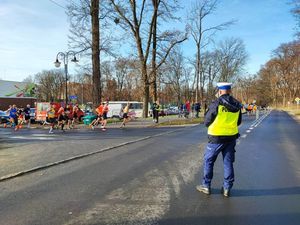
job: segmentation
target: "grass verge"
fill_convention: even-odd
[[[175,126],[180,126],[192,124],[196,124],[203,123],[203,117],[199,118],[195,118],[185,119],[175,119],[167,121],[162,122],[157,125],[159,126],[170,126],[168,125]]]

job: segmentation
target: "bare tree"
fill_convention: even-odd
[[[34,77],[30,75],[28,76],[22,80],[24,81],[22,82],[30,83],[34,83]]]
[[[196,79],[195,78],[196,86],[195,101],[198,102],[199,93],[200,91],[200,98],[203,99],[203,93],[204,89],[203,84],[205,83],[203,75],[205,74],[201,72],[201,50],[207,46],[211,40],[213,35],[218,31],[224,30],[234,23],[234,20],[230,21],[219,24],[214,26],[208,27],[205,26],[205,20],[216,11],[217,5],[220,0],[199,0],[194,3],[189,13],[188,20],[189,22],[188,27],[191,35],[196,45],[196,69],[195,73]]]
[[[292,0],[291,2],[294,6],[292,10],[292,14],[293,14],[296,20],[297,24],[296,28],[297,32],[296,34],[298,38],[300,38],[300,34],[299,30],[300,26],[300,0]]]
[[[35,75],[34,79],[38,86],[38,99],[46,101],[57,101],[63,98],[64,94],[64,85],[66,81],[65,80],[63,71],[59,70],[58,71],[51,70],[49,71],[43,71]]]
[[[116,61],[115,68],[116,68],[115,73],[117,81],[118,86],[117,91],[118,97],[121,101],[123,89],[125,88],[126,83],[125,83],[128,78],[128,74],[130,70],[129,66],[128,59],[124,58],[120,58]]]
[[[171,0],[152,0],[153,11],[152,18],[153,27],[152,30],[152,51],[151,68],[151,72],[150,76],[153,92],[153,101],[157,101],[157,72],[162,65],[165,61],[172,48],[178,44],[186,40],[188,36],[181,36],[179,32],[177,31],[166,30],[166,31],[159,33],[158,25],[160,25],[159,20],[167,23],[171,20],[176,21],[179,19],[175,17],[175,12],[180,8],[178,2],[175,0],[169,1]],[[159,59],[159,62],[156,60]],[[167,45],[164,44],[167,43]]]
[[[239,75],[243,68],[246,63],[246,61],[248,57],[243,41],[240,39],[235,38],[231,38],[225,40],[220,43],[220,47],[218,49],[219,54],[218,55],[221,68],[220,72],[219,81],[228,81],[226,82],[232,81]]]
[[[274,58],[275,65],[277,69],[278,80],[280,85],[280,88],[284,97],[283,102],[284,106],[286,102],[286,97],[291,103],[295,98],[298,93],[299,93],[300,87],[299,67],[300,59],[299,54],[300,56],[300,41],[295,41],[287,44],[283,44],[278,48],[274,51],[275,59]]]
[[[160,1],[153,2],[152,8],[148,5],[146,0],[139,1],[133,0],[128,0],[125,4],[125,1],[117,0],[109,0],[119,17],[118,21],[120,25],[125,31],[129,30],[132,35],[135,42],[138,58],[140,63],[140,67],[141,77],[143,82],[144,108],[143,116],[146,117],[148,116],[148,105],[150,94],[150,85],[151,83],[149,75],[151,70],[147,66],[151,49],[151,44],[153,40],[153,33],[155,21],[158,15],[157,10],[159,9],[159,5]],[[168,36],[169,47],[167,49],[164,53],[165,53],[161,58],[161,62],[157,64],[156,69],[160,67],[163,63],[167,57],[171,50],[176,44],[180,43],[187,38],[182,36],[180,32],[174,32],[169,35],[171,33],[167,32],[165,34],[165,39],[166,41]],[[153,5],[158,8],[154,9],[153,10]],[[151,54],[156,56],[156,53]],[[146,21],[148,17],[150,20]]]
[[[81,71],[81,72],[75,75],[73,79],[74,83],[74,85],[71,85],[70,88],[70,92],[77,96],[77,101],[82,104],[86,103],[87,102],[92,102],[92,75],[84,72],[85,71]],[[74,89],[72,91],[71,87],[72,88]]]
[[[217,50],[216,50],[212,52],[205,52],[202,54],[201,67],[201,76],[205,79],[202,79],[202,87],[207,86],[206,91],[206,97],[204,96],[206,100],[211,101],[214,97],[215,99],[216,88],[214,84],[215,81],[218,76],[220,71],[219,54]]]
[[[251,76],[247,77],[246,76],[238,78],[234,85],[235,85],[234,91],[234,95],[242,102],[248,103],[252,103],[253,101],[257,99],[258,94],[257,90],[261,89],[257,86],[257,80],[258,80],[255,76]]]
[[[182,88],[183,90],[182,84],[185,84],[184,79],[184,66],[185,64],[183,54],[181,50],[177,47],[172,50],[172,52],[169,58],[168,59],[165,67],[166,67],[162,72],[161,70],[162,75],[161,79],[162,79],[161,83],[171,84],[170,85],[173,90],[176,97],[176,102],[178,106],[182,101]]]
[[[101,86],[103,93],[103,97],[104,95],[107,99],[108,83],[113,79],[114,69],[111,61],[106,60],[101,63],[101,73],[102,77],[101,82]]]

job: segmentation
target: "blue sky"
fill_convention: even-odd
[[[69,25],[63,8],[58,6],[49,0],[0,0],[0,78],[4,80],[10,80],[21,81],[29,75],[33,75],[44,70],[53,69],[56,55],[59,51],[66,51],[68,42],[67,38]],[[233,19],[238,19],[237,23],[229,29],[218,34],[216,38],[220,40],[230,37],[235,37],[240,38],[244,41],[249,57],[248,63],[245,69],[251,74],[257,73],[261,65],[269,60],[273,49],[275,49],[282,43],[289,42],[294,39],[294,35],[295,22],[293,17],[290,12],[291,6],[288,4],[289,0],[222,0],[215,14],[210,17],[208,22],[212,24],[218,24]],[[187,49],[192,52],[193,42],[183,44],[183,50]],[[53,0],[64,7],[69,0]],[[187,6],[194,0],[180,0]]]

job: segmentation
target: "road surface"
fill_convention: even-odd
[[[246,117],[240,129],[241,135],[236,148],[236,180],[231,198],[224,198],[220,193],[222,181],[222,163],[220,157],[216,163],[215,174],[212,186],[212,195],[207,196],[194,190],[199,183],[202,172],[202,158],[206,140],[206,128],[202,125],[183,128],[145,128],[111,129],[104,133],[98,131],[74,131],[54,136],[45,135],[42,130],[23,131],[16,134],[1,130],[1,177],[21,171],[28,171],[37,166],[41,168],[0,182],[0,224],[29,224],[52,224],[106,224],[110,225],[125,224],[161,224],[165,225],[182,224],[216,224],[251,225],[300,224],[300,159],[299,141],[300,125],[285,112],[273,111],[255,122],[253,117]],[[64,162],[62,160],[85,154],[87,155]],[[42,166],[55,162],[62,162],[43,169]],[[88,155],[90,151],[98,153]],[[99,151],[107,147],[107,151]]]

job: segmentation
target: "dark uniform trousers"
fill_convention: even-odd
[[[214,164],[220,152],[222,152],[224,169],[224,180],[223,185],[224,189],[231,189],[232,186],[234,181],[234,172],[233,163],[235,160],[235,150],[236,140],[226,143],[208,143],[206,149],[204,156],[204,168],[203,185],[207,187],[210,187],[213,176],[213,170]]]

